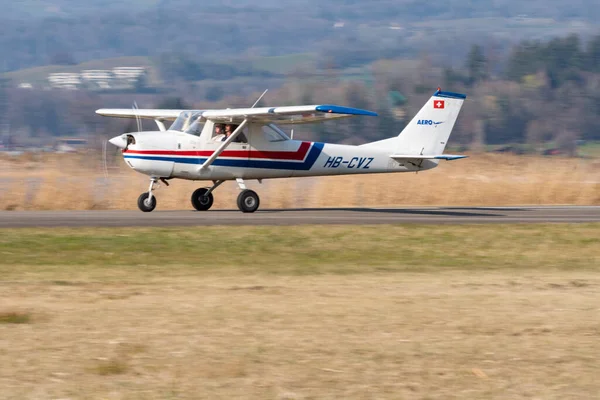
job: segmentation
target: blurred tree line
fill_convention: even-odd
[[[544,143],[550,142],[568,152],[574,152],[576,140],[600,140],[600,122],[597,117],[600,111],[600,35],[593,37],[585,45],[577,34],[545,41],[524,41],[513,48],[504,62],[505,66],[501,73],[496,75],[490,73],[491,67],[483,47],[475,45],[470,50],[462,70],[446,69],[444,75],[446,86],[466,91],[476,103],[468,114],[468,118],[462,121],[464,131],[472,133],[472,140],[489,144],[510,143],[530,144],[534,149]]]
[[[189,81],[196,81],[209,79],[216,80],[226,80],[238,77],[267,78],[279,75],[268,71],[256,69],[250,66],[246,63],[236,63],[238,64],[211,61],[209,60],[197,60],[184,53],[165,53],[155,58],[155,65],[159,72],[163,81],[167,84],[172,84],[180,80]]]
[[[545,41],[522,41],[501,58],[492,48],[479,44],[471,46],[459,67],[443,67],[433,55],[424,52],[411,59],[381,59],[359,69],[343,67],[320,60],[320,68],[309,73],[290,73],[283,77],[262,103],[282,105],[299,104],[334,103],[373,110],[379,113],[379,118],[355,118],[317,125],[294,127],[296,134],[309,139],[357,144],[397,135],[440,85],[445,90],[464,92],[468,97],[451,139],[451,145],[479,148],[489,144],[519,144],[539,150],[550,144],[573,153],[577,139],[600,140],[600,44],[600,34],[584,42],[577,34]],[[250,106],[272,75],[255,76],[255,87],[248,88],[222,81],[201,87],[191,83],[197,74],[216,75],[223,78],[251,75],[257,72],[242,64],[220,71],[214,61],[196,62],[184,57],[174,56],[163,59],[163,72],[173,79],[173,91],[165,94],[102,94],[80,91],[35,91],[3,87],[3,98],[11,99],[6,104],[5,118],[14,134],[34,137],[76,135],[86,133],[110,135],[132,128],[124,122],[99,117],[94,114],[95,109],[105,107],[130,107],[134,100],[142,107],[177,108],[184,106],[199,109]]]
[[[332,57],[339,66],[362,65],[382,58],[395,57],[401,53],[406,57],[425,48],[447,57],[452,57],[465,41],[499,38],[501,43],[511,43],[523,37],[547,37],[567,29],[590,33],[600,16],[600,2],[589,0],[566,3],[561,0],[531,0],[527,2],[515,0],[451,0],[427,3],[420,0],[370,0],[368,4],[354,0],[331,0],[327,2],[313,0],[281,2],[273,0],[205,0],[200,4],[193,0],[133,0],[126,2],[111,0],[29,0],[13,2],[0,14],[0,50],[5,56],[0,63],[0,72],[46,65],[71,65],[92,60],[128,56],[158,57],[162,54],[194,54],[193,61],[216,62],[223,57],[255,55],[263,56],[310,52]]]

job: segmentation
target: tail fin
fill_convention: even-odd
[[[438,89],[424,106],[399,135],[396,140],[395,153],[405,155],[442,155],[464,101],[467,95],[450,92],[444,92]]]

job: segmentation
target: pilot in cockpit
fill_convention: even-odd
[[[226,138],[222,140],[225,140],[237,129],[239,125],[230,124],[226,124],[225,127],[225,132]],[[247,139],[243,133],[240,133],[234,140],[234,142],[247,143]]]
[[[225,134],[227,138],[230,137],[234,130],[235,130],[233,125],[231,124],[226,124],[225,127]]]
[[[224,131],[224,125],[219,123],[214,125],[214,132],[212,140],[215,141],[222,141],[226,140],[226,137]]]

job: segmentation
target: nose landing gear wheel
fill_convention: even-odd
[[[205,194],[210,190],[207,188],[199,188],[193,192],[191,199],[192,204],[194,208],[198,211],[204,211],[210,209],[213,203],[214,199],[212,193]]]
[[[238,207],[242,212],[247,213],[251,213],[256,211],[259,207],[260,202],[257,194],[251,190],[247,189],[242,191],[239,195],[237,199],[237,203]]]
[[[146,212],[150,212],[154,210],[156,206],[157,203],[155,195],[150,198],[149,199],[149,194],[150,193],[146,192],[140,195],[138,199],[138,206],[141,211]]]

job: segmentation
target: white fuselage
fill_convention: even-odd
[[[356,146],[294,140],[270,142],[251,130],[246,143],[231,143],[209,167],[201,169],[202,165],[222,143],[209,141],[202,137],[176,131],[135,133],[136,142],[123,151],[124,159],[130,167],[137,171],[154,177],[204,180],[259,179],[354,174],[419,171],[436,167],[438,162],[427,160],[418,166],[393,160],[390,155],[395,151],[384,146]]]
[[[456,160],[467,156],[443,153],[466,95],[443,91],[439,88],[398,135],[359,146],[292,140],[276,123],[287,125],[322,122],[328,119],[358,116],[377,116],[375,112],[335,105],[319,105],[210,110],[100,109],[97,114],[117,117],[154,118],[160,131],[125,133],[111,138],[109,142],[121,149],[126,163],[136,171],[150,176],[149,190],[138,197],[138,208],[145,213],[155,210],[157,200],[153,193],[155,183],[160,180],[166,183],[165,179],[210,180],[213,186],[197,188],[192,194],[191,203],[197,211],[208,211],[214,203],[213,191],[226,181],[234,179],[241,190],[237,198],[237,206],[243,213],[253,213],[259,208],[260,199],[257,193],[246,187],[244,180],[279,178],[422,171],[436,167],[440,160]],[[168,130],[162,121],[173,121]]]

